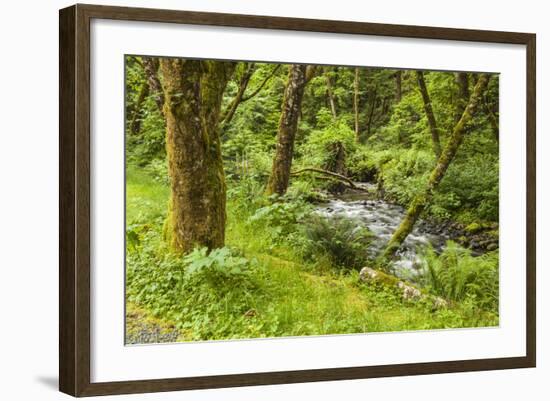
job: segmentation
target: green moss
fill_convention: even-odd
[[[465,227],[465,229],[466,231],[472,234],[480,231],[484,228],[483,227],[480,223],[474,222]]]

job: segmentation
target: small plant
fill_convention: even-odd
[[[272,196],[273,203],[260,208],[249,218],[248,222],[253,226],[261,225],[266,230],[273,241],[279,242],[298,230],[298,223],[308,216],[311,211],[311,206],[300,199],[291,199],[288,197],[277,198]]]
[[[472,256],[469,250],[461,247],[450,240],[444,251],[439,256],[431,247],[425,250],[423,272],[424,283],[436,294],[450,300],[461,302],[469,299],[480,308],[490,311],[498,311],[499,280],[498,271],[498,253],[493,252],[477,257]]]
[[[190,275],[197,274],[208,274],[217,275],[223,278],[227,278],[234,276],[247,275],[250,271],[250,263],[246,258],[232,255],[231,250],[226,247],[215,249],[210,252],[204,247],[202,248],[196,248],[190,253],[183,258],[186,268],[186,274]]]
[[[328,257],[334,266],[352,269],[360,268],[367,259],[367,249],[372,238],[372,234],[366,228],[359,226],[352,220],[342,217],[327,218],[319,215],[312,215],[309,219],[305,221],[303,228],[303,232],[305,239],[303,246],[303,254],[306,259],[314,259],[322,255]]]

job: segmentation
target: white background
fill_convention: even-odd
[[[1,319],[0,334],[1,397],[8,399],[61,399],[67,397],[55,391],[57,376],[57,51],[57,9],[71,3],[51,0],[46,2],[11,2],[4,5],[1,18],[2,58],[0,62],[1,118],[0,172],[2,179],[0,202],[0,266],[3,273],[0,290]],[[538,176],[539,187],[538,204],[538,286],[539,360],[537,369],[474,373],[290,385],[117,397],[121,399],[155,399],[227,400],[332,399],[399,398],[431,400],[498,399],[520,399],[541,400],[549,398],[547,384],[543,379],[550,374],[550,354],[544,338],[549,321],[545,314],[550,298],[542,289],[548,275],[544,268],[550,258],[543,254],[548,235],[543,236],[543,226],[550,224],[548,211],[542,206],[549,203],[549,190],[542,184],[549,179],[550,160],[543,154],[550,150],[548,136],[541,135],[550,128],[548,117],[542,113],[548,108],[549,82],[545,73],[550,67],[546,49],[550,34],[543,2],[529,1],[507,3],[502,1],[462,1],[456,4],[422,1],[364,2],[341,0],[324,4],[317,1],[303,2],[281,0],[265,2],[241,1],[136,1],[115,3],[121,5],[172,8],[213,11],[425,25],[536,32],[538,36]]]

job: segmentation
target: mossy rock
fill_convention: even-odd
[[[403,281],[394,276],[378,270],[367,267],[363,267],[359,273],[360,280],[366,283],[382,286],[398,291],[402,296],[403,301],[428,301],[433,306],[434,310],[448,307],[448,302],[442,298],[433,296],[424,292],[411,284]]]
[[[466,225],[465,230],[469,233],[473,234],[481,231],[483,228],[482,224],[476,222],[472,222],[474,223],[470,223],[467,227]]]

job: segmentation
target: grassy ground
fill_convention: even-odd
[[[161,233],[169,192],[168,188],[138,169],[130,168],[127,174],[127,222],[129,227],[140,227],[141,242],[138,248],[129,248],[128,269],[133,272],[127,284],[128,288],[130,311],[139,312],[127,314],[127,328],[136,328],[136,320],[144,320],[163,327],[177,328],[178,341],[195,340],[356,333],[467,327],[493,326],[498,324],[498,315],[481,312],[468,302],[450,304],[447,308],[435,310],[431,304],[403,300],[400,294],[393,289],[370,286],[360,283],[357,271],[339,272],[325,261],[305,262],[299,258],[288,243],[275,245],[268,243],[268,233],[257,227],[252,230],[229,201],[228,208],[227,246],[239,253],[251,262],[253,272],[244,284],[237,290],[223,289],[224,283],[213,284],[208,280],[181,284],[184,274],[164,283],[165,265],[180,266],[177,256],[168,253],[162,244]],[[164,299],[163,304],[154,300],[155,294]],[[144,249],[148,246],[152,249],[146,258]]]

